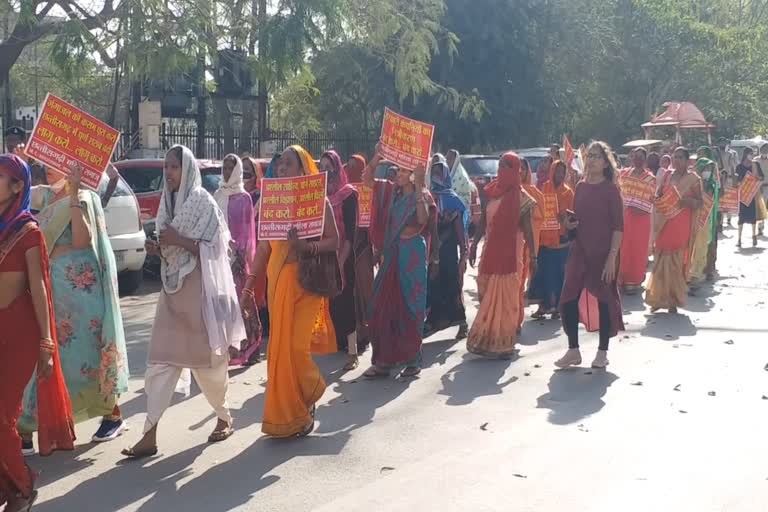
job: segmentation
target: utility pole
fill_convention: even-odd
[[[258,82],[258,131],[257,150],[260,157],[261,153],[261,141],[268,136],[267,110],[268,108],[268,93],[266,80],[262,78]],[[267,9],[267,0],[259,0],[258,20],[259,28],[259,37],[258,41],[259,47],[259,59],[263,61],[266,57],[267,49],[266,37]]]
[[[197,111],[196,122],[197,126],[196,157],[201,158],[208,157],[205,153],[206,108],[206,98],[205,75],[205,56],[198,58],[198,77]]]

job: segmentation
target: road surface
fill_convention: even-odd
[[[555,372],[552,365],[567,346],[559,321],[526,321],[517,361],[487,361],[467,354],[464,343],[454,341],[455,329],[436,334],[424,346],[425,369],[418,380],[366,380],[360,376],[367,366],[342,375],[343,354],[318,359],[330,385],[319,406],[316,434],[301,440],[270,440],[260,434],[267,363],[231,371],[231,402],[237,432],[226,444],[208,445],[205,440],[216,422],[211,411],[197,390],[187,401],[179,397],[165,415],[159,429],[160,456],[145,461],[122,463],[119,451],[139,438],[145,413],[142,379],[158,286],[150,284],[143,295],[122,300],[133,380],[121,404],[132,429],[115,442],[99,445],[87,443],[98,422],[79,424],[77,452],[29,460],[42,474],[37,512],[114,511],[166,512],[271,511],[451,511],[590,512],[615,511],[758,512],[768,510],[768,344],[767,265],[762,249],[735,252],[735,230],[727,230],[720,244],[719,281],[699,293],[679,315],[650,315],[639,297],[624,298],[626,331],[612,342],[608,371],[584,368]],[[475,272],[466,280],[468,315],[472,320],[476,311]],[[590,362],[597,345],[596,335],[584,335],[582,346],[585,362]]]

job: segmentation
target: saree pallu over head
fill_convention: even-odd
[[[485,187],[485,192],[489,199],[500,199],[500,201],[496,215],[499,219],[504,219],[509,227],[509,236],[498,236],[487,239],[479,271],[484,274],[504,275],[517,272],[517,239],[516,234],[519,229],[520,217],[521,190],[520,159],[516,153],[506,153],[501,157],[501,161],[505,166],[500,165],[497,178]]]
[[[366,168],[367,164],[365,157],[359,154],[355,154],[350,157],[350,160],[354,160],[358,162],[360,170],[351,171],[348,166],[345,166],[345,171],[347,174],[348,178],[351,183],[358,183],[362,181],[362,171]]]
[[[719,175],[717,172],[717,163],[707,158],[699,158],[695,166],[696,172],[701,176],[702,182],[703,192],[708,194],[713,197],[713,203],[708,222],[709,239],[711,243],[717,240],[720,190]],[[705,179],[702,174],[707,167],[713,166],[712,173],[709,177]]]
[[[574,207],[574,191],[564,181],[558,186],[555,185],[554,178],[555,170],[561,162],[556,160],[551,166],[548,179],[541,189],[544,195],[552,194],[556,195],[558,204],[558,213],[563,213],[567,210],[572,210]],[[566,235],[565,229],[561,227],[559,230],[543,230],[540,237],[541,245],[552,248],[561,246],[561,238]]]
[[[441,167],[441,176],[431,172],[430,179],[430,191],[435,201],[438,215],[455,212],[461,215],[462,219],[462,223],[466,232],[469,222],[469,208],[463,201],[455,191],[452,179],[447,164],[442,162],[438,162],[431,167]]]
[[[350,196],[357,196],[357,190],[349,182],[343,165],[339,156],[335,150],[325,151],[321,157],[326,157],[332,162],[333,172],[328,175],[327,195],[331,203],[338,232],[339,249],[342,248],[346,240],[346,232],[343,211],[343,204]]]
[[[373,363],[380,366],[395,366],[416,361],[421,351],[423,329],[426,318],[427,284],[427,258],[429,243],[423,234],[428,233],[432,223],[436,221],[436,213],[430,213],[430,219],[420,234],[408,239],[401,239],[400,235],[416,214],[417,199],[421,196],[425,198],[431,212],[435,212],[436,208],[433,198],[426,189],[405,194],[393,184],[382,180],[376,180],[374,191],[374,212],[373,222],[386,228],[385,236],[379,247],[384,253],[383,263],[376,278],[371,302],[369,306],[369,325],[374,347]]]
[[[234,259],[242,269],[242,273],[246,275],[250,273],[250,266],[255,254],[257,241],[256,236],[253,203],[251,197],[244,189],[242,175],[243,171],[241,159],[233,154],[228,154],[224,160],[235,159],[235,166],[229,179],[224,183],[222,175],[222,184],[214,194],[214,198],[222,213],[237,253]],[[251,159],[254,169],[259,169],[258,163]]]
[[[161,275],[164,292],[172,294],[180,290],[186,277],[200,264],[203,281],[203,314],[212,351],[217,355],[223,354],[230,345],[239,348],[240,342],[246,335],[228,256],[229,243],[231,239],[224,216],[212,197],[201,185],[201,178],[197,163],[190,149],[182,146],[175,146],[182,151],[182,171],[180,189],[174,194],[165,180],[157,222],[158,230],[170,225],[182,236],[199,242],[199,258],[183,248],[176,246],[162,246]]]
[[[0,171],[6,174],[12,178],[22,182],[24,186],[22,191],[8,207],[4,212],[0,212],[0,242],[12,235],[28,222],[33,221],[33,217],[30,211],[31,195],[31,177],[29,165],[16,155],[12,154],[2,154],[0,157]]]
[[[88,224],[92,231],[91,244],[90,249],[99,265],[93,271],[100,274],[97,282],[101,284],[104,301],[104,316],[101,322],[102,359],[101,357],[100,392],[105,397],[116,396],[127,391],[129,374],[123,323],[119,302],[116,261],[106,229],[105,219],[99,195],[91,191],[79,190],[78,197]],[[71,222],[70,198],[66,197],[48,205],[39,213],[38,218],[49,255]]]
[[[213,196],[221,211],[223,212],[225,220],[227,219],[229,201],[230,197],[246,193],[244,186],[243,175],[243,168],[242,161],[236,154],[229,154],[224,157],[224,161],[231,159],[235,161],[233,170],[228,180],[224,180],[223,173],[219,188],[215,191]]]
[[[449,173],[452,184],[452,189],[464,204],[468,213],[471,209],[472,195],[478,190],[471,180],[466,170],[461,162],[461,155],[457,153],[454,163]]]

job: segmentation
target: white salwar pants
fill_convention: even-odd
[[[145,434],[157,425],[163,414],[170,404],[178,382],[184,368],[166,364],[149,364],[145,376],[145,390],[147,397],[147,415],[144,428]],[[225,421],[228,425],[232,425],[232,420],[227,401],[227,395],[229,379],[228,372],[229,359],[227,354],[218,356],[211,354],[211,368],[192,368],[191,372],[202,392],[219,419]]]

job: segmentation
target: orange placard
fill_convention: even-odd
[[[392,162],[397,165],[406,169],[415,169],[419,164],[423,164],[427,169],[434,133],[434,126],[407,118],[385,107],[381,138],[381,150],[383,158]]]
[[[621,177],[620,185],[625,207],[633,207],[648,213],[652,212],[653,200],[656,190],[653,183],[627,175]]]
[[[554,230],[560,230],[560,224],[558,218],[559,208],[556,194],[544,194],[544,218],[541,229],[549,231]]]
[[[108,165],[119,138],[119,131],[100,121],[67,102],[49,93],[46,97],[39,116],[25,150],[27,155],[49,166],[59,172],[68,175],[70,166],[77,163],[83,168],[82,185],[97,191],[101,177]]]
[[[739,211],[739,190],[736,188],[726,187],[719,199],[719,210],[728,214],[737,214]]]
[[[697,217],[697,229],[703,229],[708,223],[708,219],[713,207],[714,203],[714,197],[704,192],[702,196],[703,200],[703,207],[698,210]]]
[[[754,199],[760,187],[760,180],[750,172],[744,177],[739,188],[739,201],[747,207]]]
[[[299,238],[305,239],[319,236],[323,233],[327,175],[323,173],[316,175],[302,176],[290,178],[263,178],[259,211],[258,240],[286,240],[288,231],[293,227],[297,228]]]
[[[354,184],[354,185],[358,193],[358,221],[357,226],[361,228],[366,228],[370,227],[372,206],[373,202],[373,191],[370,187],[366,186],[361,183]]]
[[[676,217],[683,209],[678,205],[681,198],[679,192],[675,186],[668,186],[661,198],[657,199],[655,204],[657,209],[662,215],[668,219]]]

